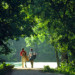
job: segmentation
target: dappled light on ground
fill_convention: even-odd
[[[40,69],[45,67],[43,66],[47,66],[47,65],[51,67],[49,68],[56,68],[57,67],[57,63],[55,62],[34,62],[34,68],[32,69],[38,69],[39,68]],[[19,69],[31,69],[31,65],[30,62],[25,63],[27,64],[27,68],[22,68],[22,62],[6,62],[11,64],[14,65],[14,68]]]

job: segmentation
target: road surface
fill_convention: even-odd
[[[40,71],[42,70],[36,69],[13,69],[12,72],[7,73],[6,75],[63,75],[65,74],[61,74],[51,73],[47,73]]]
[[[56,68],[57,67],[57,63],[55,62],[34,62],[34,68],[32,70],[30,62],[27,62],[27,68],[22,68],[22,62],[7,62],[15,66],[13,70],[11,70],[13,71],[6,74],[7,75],[65,75],[63,74],[50,73],[46,73],[41,70],[45,67],[43,66],[47,66],[47,65],[51,67],[49,68]]]

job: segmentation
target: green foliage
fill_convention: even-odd
[[[4,67],[4,65],[2,63],[0,66],[0,69],[3,69]]]
[[[44,67],[43,71],[46,72],[50,72],[50,67],[48,66],[44,66]]]
[[[49,0],[45,1],[41,0],[42,1],[36,0],[38,1],[33,0],[32,2],[35,4],[31,4],[30,10],[31,9],[32,11],[34,16],[35,26],[32,28],[34,32],[38,38],[42,42],[45,40],[43,39],[48,39],[48,43],[51,43],[55,48],[61,52],[61,55],[63,51],[67,53],[68,55],[69,56],[70,56],[69,58],[70,60],[72,56],[72,60],[74,60],[75,56],[74,53],[75,55],[75,42],[74,44],[75,40],[75,23],[74,18],[75,14],[74,10],[75,4],[74,0],[70,1],[72,0],[57,0],[59,1],[53,0]],[[72,53],[70,54],[72,55],[69,55],[68,52]],[[38,8],[37,6],[38,4]]]
[[[20,1],[14,0],[16,1],[12,0],[8,1],[10,0],[1,0],[0,3],[0,13],[1,11],[0,18],[0,48],[1,46],[0,50],[0,54],[7,54],[11,52],[11,51],[7,45],[8,43],[6,42],[10,39],[14,39],[18,40],[19,37],[23,37],[28,36],[33,32],[32,29],[31,25],[33,24],[29,23],[32,21],[27,17],[30,16],[29,9],[29,5],[28,4],[32,1],[28,0],[30,1],[24,0]]]
[[[43,71],[46,72],[52,72],[52,73],[57,71],[54,69],[52,69],[48,66],[44,66],[44,67]]]
[[[57,68],[58,72],[64,73],[68,75],[74,75],[75,73],[75,64],[70,63],[72,62],[68,63],[65,62],[60,64],[62,65],[59,67],[58,66],[58,70]]]
[[[0,69],[6,69],[7,68],[7,69],[12,69],[15,66],[10,64],[7,64],[4,61],[3,64],[0,64]],[[9,68],[8,68],[9,67]]]
[[[7,72],[11,71],[14,66],[15,65],[6,64],[4,61],[3,64],[0,64],[0,73],[1,75],[5,75]]]
[[[74,22],[75,18],[75,11],[74,13],[75,8],[75,4],[74,0],[43,0],[18,0],[20,1],[16,0],[15,1],[13,0],[1,0],[0,3],[0,13],[1,11],[0,18],[0,54],[9,54],[7,53],[11,52],[8,46],[7,45],[8,43],[6,42],[10,39],[18,40],[20,36],[21,37],[24,37],[29,36],[31,37],[26,39],[28,44],[28,46],[29,46],[33,47],[37,50],[38,46],[36,49],[34,46],[34,45],[36,46],[38,45],[34,42],[36,42],[38,43],[37,39],[39,39],[39,41],[43,43],[46,39],[47,43],[51,43],[55,48],[56,49],[61,52],[62,55],[62,52],[66,52],[66,54],[68,54],[69,61],[74,61],[75,57],[75,20]],[[69,70],[67,67],[66,71],[68,72]],[[65,65],[64,65],[61,67],[65,67]],[[42,51],[45,53],[45,50]],[[25,45],[21,46],[24,47],[24,46]],[[19,50],[19,48],[16,49]],[[43,45],[42,48],[44,47]],[[42,52],[41,50],[40,52]],[[16,46],[17,48],[17,45]]]
[[[59,73],[61,73],[67,75],[75,75],[75,65],[72,65],[72,63],[68,64],[66,64],[66,61],[65,63],[61,63],[61,66],[56,69],[52,69],[48,66],[44,66],[43,71],[46,72]]]

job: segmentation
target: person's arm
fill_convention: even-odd
[[[22,50],[20,53],[20,56],[22,56]]]
[[[33,55],[37,55],[36,51],[35,53],[34,51]]]
[[[32,55],[31,51],[30,53],[29,51],[29,57],[33,56]]]
[[[28,56],[30,57],[30,51]]]
[[[24,51],[25,55],[27,54],[26,51]]]

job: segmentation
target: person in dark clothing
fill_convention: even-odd
[[[29,60],[31,63],[31,68],[33,68],[33,64],[35,57],[36,59],[36,54],[31,47],[29,54]]]

